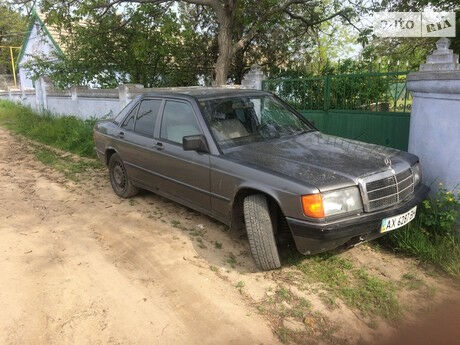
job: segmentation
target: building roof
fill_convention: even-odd
[[[26,35],[23,41],[19,56],[17,62],[18,66],[22,59],[34,25],[38,22],[43,31],[50,39],[50,40],[58,52],[62,54],[63,53],[59,30],[53,26],[49,26],[45,25],[45,17],[43,13],[38,13],[37,11],[33,10],[29,19],[29,23]]]

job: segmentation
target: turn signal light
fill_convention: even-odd
[[[309,217],[316,218],[324,218],[325,215],[322,201],[321,194],[311,194],[309,195],[304,195],[301,197],[303,209],[304,214]]]

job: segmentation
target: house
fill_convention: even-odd
[[[56,59],[56,54],[62,53],[62,46],[59,33],[55,27],[47,26],[44,22],[45,18],[43,14],[39,13],[34,10],[31,14],[27,32],[23,42],[17,64],[21,90],[22,89],[30,89],[35,87],[35,82],[25,66],[27,62],[31,61],[36,56],[46,59]]]

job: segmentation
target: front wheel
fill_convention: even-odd
[[[119,197],[126,198],[132,197],[138,193],[138,189],[133,185],[128,176],[124,165],[122,161],[120,156],[115,152],[110,158],[109,163],[109,172],[110,180],[112,187],[114,191]]]
[[[264,270],[271,270],[281,267],[281,264],[274,234],[275,228],[271,217],[267,199],[264,195],[260,194],[248,195],[244,200],[244,218],[251,252],[254,259],[259,267]]]

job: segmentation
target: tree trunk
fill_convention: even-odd
[[[218,42],[219,54],[215,66],[215,77],[214,84],[215,86],[226,85],[229,72],[233,56],[232,28],[234,23],[234,5],[233,1],[230,1],[216,13],[219,23]]]

